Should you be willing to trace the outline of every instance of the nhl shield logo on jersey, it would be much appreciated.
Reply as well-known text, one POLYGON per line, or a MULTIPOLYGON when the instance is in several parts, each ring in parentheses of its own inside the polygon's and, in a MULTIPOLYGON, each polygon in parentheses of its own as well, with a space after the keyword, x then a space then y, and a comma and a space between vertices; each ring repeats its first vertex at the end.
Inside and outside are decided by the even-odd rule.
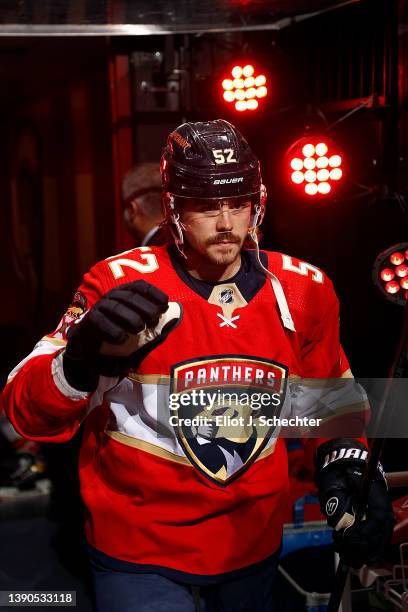
POLYGON ((220 291, 219 298, 220 303, 223 304, 232 304, 234 300, 234 296, 233 291, 231 288, 227 288, 220 291))
POLYGON ((179 441, 191 463, 204 475, 219 485, 226 485, 245 471, 262 452, 276 427, 271 424, 272 419, 279 416, 285 396, 287 379, 287 367, 277 362, 250 356, 223 355, 214 357, 206 357, 177 364, 172 368, 169 403, 170 421, 179 441))

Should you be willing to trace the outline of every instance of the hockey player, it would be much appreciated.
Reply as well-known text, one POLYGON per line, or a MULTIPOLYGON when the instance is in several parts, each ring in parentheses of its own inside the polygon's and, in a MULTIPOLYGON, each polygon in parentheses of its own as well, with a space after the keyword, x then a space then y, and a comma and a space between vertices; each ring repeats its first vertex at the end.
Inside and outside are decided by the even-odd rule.
MULTIPOLYGON (((80 462, 81 492, 87 512, 86 533, 94 574, 98 610, 114 612, 193 612, 198 608, 228 612, 272 612, 273 578, 277 567, 288 486, 286 446, 273 429, 259 426, 254 398, 270 398, 270 414, 275 416, 290 399, 287 377, 339 378, 351 375, 339 342, 338 303, 330 281, 318 268, 279 253, 258 252, 256 232, 264 214, 266 199, 257 158, 239 131, 225 120, 183 124, 169 135, 161 163, 165 218, 175 240, 169 247, 140 247, 97 263, 86 275, 58 329, 40 341, 32 352, 11 374, 3 395, 3 404, 15 428, 25 437, 40 441, 68 441, 85 419, 85 427, 80 462), (255 242, 255 250, 246 247, 250 238, 255 242)), ((354 500, 364 472, 366 455, 364 440, 338 439, 321 441, 316 458, 322 508, 335 530, 337 545, 347 559, 358 566, 380 556, 392 532, 392 513, 383 477, 379 472, 364 521, 354 525, 354 500)))

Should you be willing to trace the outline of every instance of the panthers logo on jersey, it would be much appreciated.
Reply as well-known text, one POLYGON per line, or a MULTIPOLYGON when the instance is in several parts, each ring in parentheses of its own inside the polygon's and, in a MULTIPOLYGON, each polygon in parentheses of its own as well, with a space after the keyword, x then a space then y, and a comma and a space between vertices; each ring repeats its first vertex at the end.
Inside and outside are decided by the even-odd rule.
POLYGON ((287 380, 287 368, 280 363, 262 358, 247 356, 226 356, 206 357, 177 364, 172 369, 170 403, 171 422, 179 441, 192 464, 209 479, 220 485, 226 485, 245 471, 259 455, 268 442, 275 428, 265 423, 272 417, 280 414, 285 396, 287 380))

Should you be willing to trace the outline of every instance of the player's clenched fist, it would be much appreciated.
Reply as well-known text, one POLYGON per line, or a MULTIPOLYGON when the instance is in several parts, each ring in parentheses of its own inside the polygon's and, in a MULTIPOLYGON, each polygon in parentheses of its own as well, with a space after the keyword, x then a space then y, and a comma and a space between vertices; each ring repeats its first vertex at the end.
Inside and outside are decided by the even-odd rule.
POLYGON ((181 307, 177 302, 168 302, 168 296, 157 288, 142 280, 117 286, 100 299, 78 324, 72 326, 68 332, 68 339, 63 358, 63 366, 65 377, 71 386, 82 391, 95 391, 100 375, 113 377, 126 375, 130 368, 135 367, 157 344, 161 342, 174 327, 181 316, 181 307))

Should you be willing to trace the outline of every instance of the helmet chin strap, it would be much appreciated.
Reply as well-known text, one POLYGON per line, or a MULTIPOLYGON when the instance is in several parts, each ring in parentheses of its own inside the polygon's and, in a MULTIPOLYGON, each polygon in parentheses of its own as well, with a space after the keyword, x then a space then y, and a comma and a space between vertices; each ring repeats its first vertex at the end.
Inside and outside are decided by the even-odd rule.
POLYGON ((284 291, 279 279, 262 264, 260 257, 259 245, 257 233, 257 228, 262 221, 263 215, 263 207, 259 204, 255 206, 255 213, 251 225, 248 230, 248 234, 254 243, 255 245, 257 262, 266 275, 270 280, 277 302, 279 309, 282 322, 285 328, 294 332, 296 331, 293 320, 291 316, 284 291))
POLYGON ((184 226, 180 220, 180 216, 178 212, 176 212, 174 196, 170 194, 167 194, 168 200, 168 205, 171 212, 170 215, 170 230, 174 240, 175 245, 181 256, 185 259, 188 259, 184 252, 184 237, 183 232, 184 226))
POLYGON ((184 251, 184 240, 183 231, 184 227, 180 220, 179 213, 172 213, 171 220, 170 229, 174 239, 175 244, 180 254, 183 258, 188 259, 184 251))

